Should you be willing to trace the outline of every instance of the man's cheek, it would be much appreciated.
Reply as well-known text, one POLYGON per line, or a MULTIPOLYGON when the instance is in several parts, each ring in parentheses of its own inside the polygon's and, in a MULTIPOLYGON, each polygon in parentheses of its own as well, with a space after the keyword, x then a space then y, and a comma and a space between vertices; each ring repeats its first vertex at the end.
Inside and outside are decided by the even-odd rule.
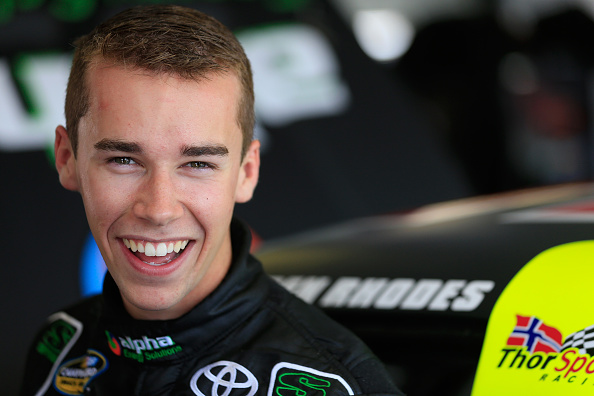
POLYGON ((113 219, 121 216, 121 207, 125 204, 122 197, 111 194, 106 194, 105 191, 90 191, 88 195, 83 199, 89 225, 97 231, 100 229, 107 230, 115 220, 113 219))

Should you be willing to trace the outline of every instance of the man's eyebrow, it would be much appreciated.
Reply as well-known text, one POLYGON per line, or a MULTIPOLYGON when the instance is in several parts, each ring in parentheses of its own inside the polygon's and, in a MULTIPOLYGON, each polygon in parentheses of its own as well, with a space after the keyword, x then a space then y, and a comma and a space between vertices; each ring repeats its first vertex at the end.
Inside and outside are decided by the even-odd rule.
POLYGON ((182 148, 181 152, 183 156, 195 157, 206 156, 225 156, 229 154, 227 147, 223 145, 204 145, 202 146, 186 146, 182 148))
POLYGON ((141 153, 142 149, 139 144, 133 142, 129 142, 120 140, 104 139, 94 144, 94 149, 102 151, 118 151, 128 153, 141 153))

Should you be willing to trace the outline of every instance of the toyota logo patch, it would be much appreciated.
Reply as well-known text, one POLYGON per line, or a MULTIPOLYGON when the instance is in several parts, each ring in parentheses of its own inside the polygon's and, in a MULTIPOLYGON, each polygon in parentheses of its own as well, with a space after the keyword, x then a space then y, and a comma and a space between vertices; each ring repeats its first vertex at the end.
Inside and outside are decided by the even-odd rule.
POLYGON ((195 394, 199 396, 254 396, 258 389, 258 381, 252 373, 240 364, 228 361, 218 361, 200 369, 193 376, 190 383, 190 387, 195 394))

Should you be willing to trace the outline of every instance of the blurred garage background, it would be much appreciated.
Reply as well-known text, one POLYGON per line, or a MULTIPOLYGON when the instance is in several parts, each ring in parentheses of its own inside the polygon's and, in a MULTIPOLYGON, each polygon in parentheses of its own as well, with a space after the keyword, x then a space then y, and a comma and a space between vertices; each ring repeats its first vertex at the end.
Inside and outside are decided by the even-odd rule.
MULTIPOLYGON (((592 116, 594 1, 584 0, 181 0, 173 2, 195 7, 215 16, 236 31, 253 63, 256 82, 258 134, 263 143, 261 181, 254 200, 237 208, 237 214, 248 222, 262 240, 271 240, 362 216, 404 212, 433 203, 524 188, 592 179, 592 116)), ((1 326, 0 380, 3 395, 15 394, 21 379, 27 377, 22 368, 28 343, 48 314, 80 298, 80 264, 89 233, 79 195, 61 189, 52 163, 51 150, 55 125, 63 123, 63 104, 73 39, 100 21, 129 6, 148 3, 169 3, 164 0, 0 0, 0 166, 1 178, 0 241, 6 258, 0 270, 1 326)))

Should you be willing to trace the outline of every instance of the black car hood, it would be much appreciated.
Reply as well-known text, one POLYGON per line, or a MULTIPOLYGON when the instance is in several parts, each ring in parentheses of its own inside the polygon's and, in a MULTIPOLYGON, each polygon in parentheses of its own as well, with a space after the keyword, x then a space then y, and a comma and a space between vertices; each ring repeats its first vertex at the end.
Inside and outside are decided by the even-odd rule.
POLYGON ((591 239, 594 234, 594 186, 590 184, 572 184, 496 195, 428 206, 409 213, 359 219, 264 244, 257 254, 264 264, 267 271, 293 292, 328 311, 354 310, 393 316, 414 314, 429 317, 472 318, 486 321, 498 297, 509 282, 522 267, 539 253, 551 247, 574 241, 591 239))

